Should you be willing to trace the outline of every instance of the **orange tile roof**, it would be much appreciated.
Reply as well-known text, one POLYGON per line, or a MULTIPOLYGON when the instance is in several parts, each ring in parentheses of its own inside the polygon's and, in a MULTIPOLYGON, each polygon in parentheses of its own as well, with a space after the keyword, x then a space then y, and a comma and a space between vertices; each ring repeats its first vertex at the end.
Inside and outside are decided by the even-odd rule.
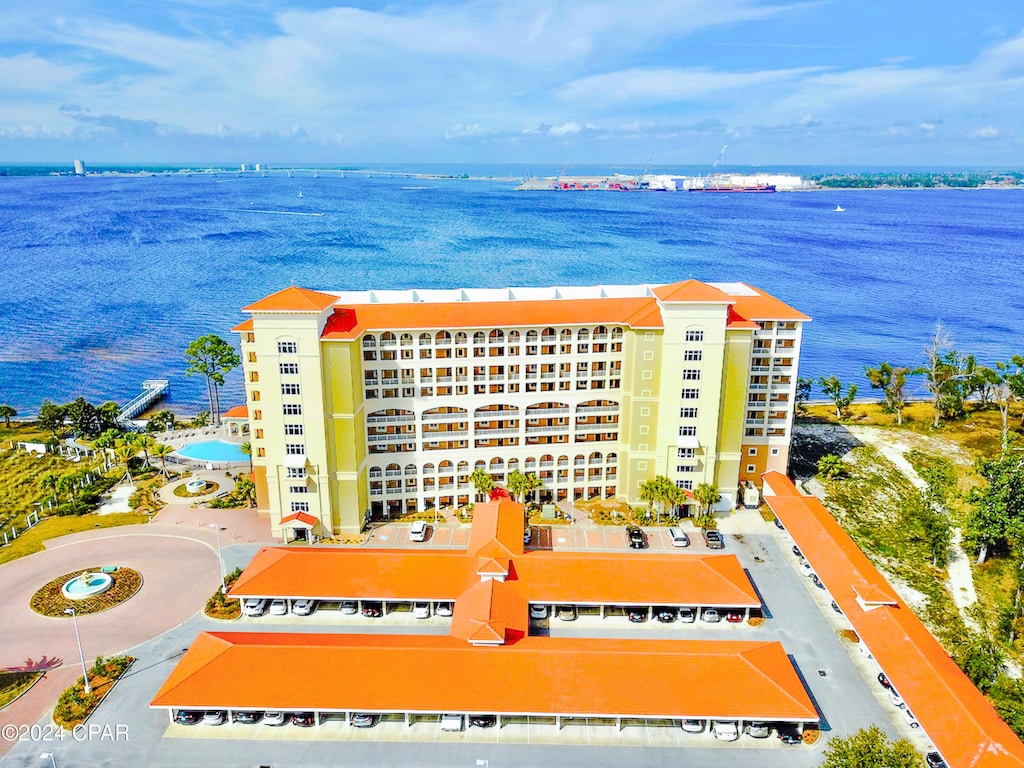
POLYGON ((668 303, 686 302, 701 303, 734 303, 736 299, 717 288, 693 279, 670 284, 663 285, 653 289, 653 293, 663 302, 668 303))
POLYGON ((393 712, 441 712, 659 717, 699 717, 808 722, 818 721, 817 713, 782 646, 778 642, 744 641, 620 640, 531 637, 500 647, 473 647, 461 639, 443 636, 202 632, 152 700, 151 707, 393 712), (411 684, 410 670, 436 671, 457 684, 411 684), (323 685, 324 680, 344 681, 343 685, 323 685), (315 669, 314 676, 295 672, 315 669))
POLYGON ((344 550, 277 547, 260 549, 230 591, 230 595, 236 597, 282 597, 324 599, 452 600, 462 593, 471 580, 478 580, 473 567, 462 551, 422 551, 379 549, 344 550))
POLYGON ((294 286, 290 286, 243 308, 244 312, 320 312, 339 301, 337 296, 294 286))
POLYGON ((472 527, 467 548, 468 554, 486 557, 509 558, 523 554, 523 540, 525 525, 523 506, 506 498, 498 501, 475 504, 472 527))
POLYGON ((248 409, 247 405, 239 405, 231 408, 223 414, 223 418, 233 419, 248 418, 248 409))
POLYGON ((1024 765, 1024 744, 1002 720, 983 694, 974 686, 818 499, 800 494, 790 480, 776 471, 764 474, 765 500, 785 527, 855 629, 951 768, 1010 768, 1024 765))
POLYGON ((318 524, 319 520, 315 517, 307 513, 302 512, 298 512, 281 519, 281 525, 283 526, 292 522, 298 522, 312 527, 318 524))
POLYGON ((631 553, 624 552, 611 554, 559 552, 536 550, 515 561, 519 586, 529 601, 549 604, 662 605, 737 607, 761 607, 761 602, 746 573, 734 554, 710 555, 631 553))
POLYGON ((489 579, 476 583, 460 595, 454 606, 450 635, 472 641, 494 643, 514 643, 528 635, 528 603, 517 588, 510 583, 489 579))
POLYGON ((250 317, 238 325, 232 328, 231 331, 235 332, 248 331, 252 331, 254 327, 253 319, 250 317))
POLYGON ((746 288, 756 292, 756 296, 739 295, 731 297, 735 300, 734 309, 741 316, 749 320, 780 320, 811 321, 810 317, 798 311, 776 298, 750 285, 744 284, 746 288))
POLYGON ((505 301, 500 302, 392 303, 366 304, 336 308, 328 320, 322 335, 326 339, 352 339, 367 331, 391 329, 446 329, 488 327, 537 327, 571 325, 590 325, 614 323, 640 328, 662 328, 663 324, 655 301, 650 298, 607 298, 603 299, 572 299, 505 301))

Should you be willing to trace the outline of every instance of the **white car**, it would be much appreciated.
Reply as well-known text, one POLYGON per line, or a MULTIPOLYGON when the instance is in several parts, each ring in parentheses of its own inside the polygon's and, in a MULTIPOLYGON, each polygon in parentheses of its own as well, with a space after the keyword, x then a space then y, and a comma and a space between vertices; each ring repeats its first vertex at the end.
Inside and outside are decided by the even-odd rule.
POLYGON ((288 718, 284 712, 280 711, 266 711, 262 721, 264 725, 275 727, 285 725, 288 718))
POLYGON ((703 733, 707 723, 701 719, 684 719, 681 724, 682 730, 688 733, 703 733))
POLYGON ((531 618, 536 619, 545 619, 548 615, 548 609, 546 605, 541 605, 531 604, 529 609, 531 618))
POLYGON ((259 598, 249 598, 242 601, 242 611, 244 615, 253 617, 258 616, 262 616, 266 609, 268 600, 259 598))
POLYGON ((202 722, 206 725, 223 725, 226 721, 226 712, 222 710, 209 710, 204 713, 202 722))
POLYGON ((423 521, 415 521, 410 528, 409 539, 414 542, 422 542, 426 540, 428 529, 427 523, 423 521))
POLYGON ((448 617, 452 616, 453 610, 453 606, 451 602, 438 602, 435 607, 435 615, 443 617, 448 617))
POLYGON ((705 608, 702 612, 701 619, 703 622, 710 623, 720 623, 721 617, 717 609, 711 608, 705 608))
POLYGON ((910 727, 915 728, 919 728, 920 724, 909 708, 904 708, 903 712, 902 712, 904 719, 910 727))
POLYGON ((299 599, 292 602, 291 612, 296 615, 303 616, 310 615, 314 610, 316 606, 316 601, 311 599, 299 599))
POLYGON ((412 612, 413 618, 422 619, 430 618, 430 606, 429 602, 413 602, 412 612))
POLYGON ((287 614, 288 608, 286 600, 278 598, 273 600, 270 605, 269 613, 272 615, 279 616, 287 614))
POLYGON ((724 741, 736 741, 739 737, 739 732, 736 721, 719 721, 713 721, 712 731, 716 739, 724 741))
POLYGON ((810 577, 815 573, 813 569, 810 565, 806 560, 801 560, 799 568, 802 575, 806 577, 810 577))
POLYGON ((873 659, 873 656, 870 651, 867 647, 863 642, 859 642, 857 645, 858 650, 864 657, 869 659, 873 659))
POLYGON ((344 615, 353 615, 357 613, 357 605, 356 601, 346 600, 341 603, 341 613, 344 615))
POLYGON ((888 690, 888 695, 890 700, 893 705, 899 708, 905 708, 905 703, 901 696, 898 693, 895 688, 891 687, 888 690))

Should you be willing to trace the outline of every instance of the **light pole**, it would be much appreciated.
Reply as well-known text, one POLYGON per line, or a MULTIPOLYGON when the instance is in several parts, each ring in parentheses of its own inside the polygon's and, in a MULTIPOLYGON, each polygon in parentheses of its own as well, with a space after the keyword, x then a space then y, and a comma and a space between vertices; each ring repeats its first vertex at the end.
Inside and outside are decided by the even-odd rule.
POLYGON ((56 768, 55 758, 53 753, 41 753, 39 757, 43 760, 48 758, 51 762, 52 768, 56 768))
POLYGON ((220 573, 222 586, 222 594, 226 592, 226 588, 224 566, 219 535, 220 529, 219 524, 211 523, 208 527, 215 529, 216 533, 217 547, 220 573))
POLYGON ((88 672, 86 666, 84 654, 80 637, 79 629, 77 623, 77 616, 74 608, 68 608, 63 612, 72 616, 74 628, 82 665, 84 684, 84 694, 91 694, 91 686, 88 677, 88 672))

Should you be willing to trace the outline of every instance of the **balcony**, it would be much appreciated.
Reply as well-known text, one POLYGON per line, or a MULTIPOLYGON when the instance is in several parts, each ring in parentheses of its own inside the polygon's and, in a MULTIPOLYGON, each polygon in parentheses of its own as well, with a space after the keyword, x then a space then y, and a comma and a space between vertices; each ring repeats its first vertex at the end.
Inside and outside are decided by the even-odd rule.
POLYGON ((747 386, 751 390, 768 390, 768 384, 758 384, 752 383, 747 386))
POLYGON ((469 434, 468 430, 441 430, 437 431, 424 431, 422 434, 422 439, 432 441, 441 440, 452 437, 465 437, 469 434))
POLYGON ((754 372, 767 372, 771 369, 767 366, 752 366, 750 370, 754 372))
POLYGON ((395 340, 380 340, 380 347, 397 347, 397 341, 395 340))
POLYGON ((399 477, 403 475, 402 470, 388 470, 384 473, 388 477, 399 477))
POLYGON ((526 426, 526 436, 533 435, 548 434, 567 433, 570 428, 567 424, 563 426, 526 426))
POLYGON ((369 443, 392 442, 406 442, 415 441, 416 437, 415 433, 393 433, 389 434, 374 434, 366 436, 369 443))
POLYGON ((583 407, 579 407, 575 410, 577 414, 595 414, 618 413, 620 407, 616 406, 587 406, 583 407))
POLYGON ((577 423, 575 426, 576 431, 591 432, 618 431, 619 423, 617 422, 582 424, 577 423))
POLYGON ((555 415, 566 414, 570 413, 570 408, 529 408, 526 415, 530 418, 543 418, 555 415))
POLYGON ((365 420, 367 425, 384 424, 394 423, 399 424, 403 423, 410 424, 415 422, 415 417, 411 415, 395 415, 393 416, 387 416, 369 417, 365 420))
POLYGON ((520 434, 519 428, 483 428, 477 427, 475 431, 475 437, 479 439, 487 439, 492 437, 509 436, 515 436, 520 434))
POLYGON ((428 414, 424 413, 421 417, 423 421, 463 420, 468 419, 468 414, 464 413, 436 413, 428 414))

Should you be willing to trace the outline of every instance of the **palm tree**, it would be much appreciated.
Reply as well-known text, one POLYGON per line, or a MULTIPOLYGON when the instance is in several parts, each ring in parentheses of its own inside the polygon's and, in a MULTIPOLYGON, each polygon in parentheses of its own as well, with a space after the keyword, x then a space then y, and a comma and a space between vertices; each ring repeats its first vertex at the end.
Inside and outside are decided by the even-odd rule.
POLYGON ((44 488, 52 491, 55 501, 59 502, 57 495, 58 488, 60 484, 61 476, 55 473, 48 473, 41 478, 40 485, 44 488))
POLYGON ((123 443, 114 448, 114 453, 119 462, 125 464, 125 474, 123 479, 127 479, 128 483, 131 484, 133 480, 130 474, 130 469, 129 464, 132 458, 134 458, 137 452, 133 446, 127 443, 123 443))
POLYGON ((252 452, 252 446, 251 442, 246 442, 239 445, 239 450, 248 457, 249 461, 250 475, 253 473, 252 452))
POLYGON ((17 415, 17 411, 11 406, 7 405, 0 405, 0 417, 4 418, 6 427, 10 429, 10 419, 17 415))
POLYGON ((478 467, 471 474, 469 479, 473 484, 478 494, 484 496, 484 501, 494 487, 494 483, 493 479, 486 469, 478 467))
POLYGON ((721 495, 717 485, 706 483, 700 483, 693 493, 694 497, 699 503, 703 505, 703 511, 699 518, 695 522, 702 528, 708 527, 714 520, 713 514, 711 510, 712 506, 721 500, 721 495))
POLYGON ((681 502, 684 495, 681 489, 676 486, 667 476, 659 475, 654 478, 643 483, 641 487, 641 499, 648 502, 653 507, 657 506, 657 522, 661 523, 661 516, 667 506, 674 506, 681 502))
POLYGON ((166 457, 175 450, 172 446, 156 442, 150 450, 151 454, 161 461, 162 472, 166 478, 167 477, 166 464, 166 457))
POLYGON ((143 451, 145 464, 149 466, 149 452, 156 444, 155 438, 148 434, 140 434, 135 441, 135 447, 143 451))

